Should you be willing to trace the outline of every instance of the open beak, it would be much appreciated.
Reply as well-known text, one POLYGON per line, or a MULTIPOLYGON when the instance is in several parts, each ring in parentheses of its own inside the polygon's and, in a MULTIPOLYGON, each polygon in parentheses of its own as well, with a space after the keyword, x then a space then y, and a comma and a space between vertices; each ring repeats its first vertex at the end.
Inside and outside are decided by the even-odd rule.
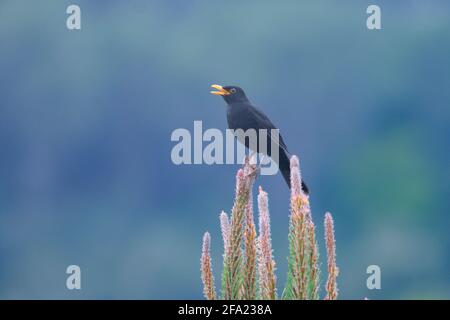
POLYGON ((231 94, 225 89, 221 86, 216 84, 210 86, 218 91, 211 91, 211 94, 215 95, 219 95, 223 96, 231 94))

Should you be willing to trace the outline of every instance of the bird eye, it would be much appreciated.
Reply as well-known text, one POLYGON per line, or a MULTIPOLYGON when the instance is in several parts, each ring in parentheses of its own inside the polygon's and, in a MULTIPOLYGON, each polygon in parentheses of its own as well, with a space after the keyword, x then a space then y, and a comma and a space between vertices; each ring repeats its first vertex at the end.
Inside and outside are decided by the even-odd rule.
POLYGON ((236 89, 235 88, 231 88, 230 91, 232 93, 236 93, 236 89))

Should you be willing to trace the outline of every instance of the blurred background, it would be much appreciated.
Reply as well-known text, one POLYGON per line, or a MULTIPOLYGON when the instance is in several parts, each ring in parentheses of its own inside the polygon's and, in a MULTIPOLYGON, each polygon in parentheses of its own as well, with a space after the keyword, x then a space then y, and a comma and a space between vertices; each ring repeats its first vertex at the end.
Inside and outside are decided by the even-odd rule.
MULTIPOLYGON (((322 287, 326 280, 323 223, 325 210, 333 213, 336 227, 339 298, 352 299, 450 298, 450 147, 450 25, 448 1, 282 1, 103 1, 2 1, 0 5, 0 299, 77 299, 193 299, 202 298, 199 262, 203 231, 212 233, 213 266, 219 287, 222 247, 218 217, 221 210, 230 212, 234 195, 234 178, 238 165, 173 165, 170 156, 172 131, 177 128, 193 129, 193 120, 203 120, 203 127, 226 129, 225 102, 209 93, 211 83, 234 84, 243 87, 254 104, 260 107, 279 127, 291 152, 300 156, 303 176, 310 188, 313 217, 317 225, 322 267, 322 287), (66 7, 78 3, 82 13, 82 30, 70 32, 66 27, 66 7), (65 286, 67 265, 80 265, 82 290, 68 291, 65 286), (371 3, 381 6, 382 30, 371 31, 366 28, 367 8, 371 3), (381 290, 366 289, 366 267, 373 264, 381 266, 381 290)), ((274 253, 277 262, 278 290, 283 288, 287 271, 289 194, 281 175, 259 177, 256 183, 269 192, 274 253)))

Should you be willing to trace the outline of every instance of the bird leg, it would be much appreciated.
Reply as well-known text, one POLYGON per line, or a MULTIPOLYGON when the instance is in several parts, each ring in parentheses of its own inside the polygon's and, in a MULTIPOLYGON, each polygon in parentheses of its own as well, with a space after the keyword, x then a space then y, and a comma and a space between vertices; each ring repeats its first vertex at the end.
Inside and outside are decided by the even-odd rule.
POLYGON ((267 156, 263 154, 258 164, 257 157, 258 153, 257 152, 253 152, 250 156, 250 158, 249 163, 254 166, 254 170, 256 173, 256 178, 260 173, 262 164, 266 157, 267 156))
POLYGON ((254 165, 258 164, 257 163, 257 153, 258 152, 254 151, 250 154, 249 159, 249 164, 254 165))
POLYGON ((261 167, 266 157, 266 156, 264 153, 259 162, 259 167, 261 167))
POLYGON ((257 165, 256 157, 254 156, 258 153, 254 152, 249 156, 246 156, 244 159, 244 167, 246 175, 252 176, 250 175, 255 175, 255 180, 259 173, 259 169, 257 165))
POLYGON ((250 155, 245 157, 245 158, 244 162, 246 166, 248 165, 252 170, 247 173, 250 175, 254 174, 256 175, 255 180, 259 174, 260 174, 262 165, 265 159, 266 159, 266 155, 264 154, 263 154, 258 163, 258 154, 256 151, 252 151, 250 155))

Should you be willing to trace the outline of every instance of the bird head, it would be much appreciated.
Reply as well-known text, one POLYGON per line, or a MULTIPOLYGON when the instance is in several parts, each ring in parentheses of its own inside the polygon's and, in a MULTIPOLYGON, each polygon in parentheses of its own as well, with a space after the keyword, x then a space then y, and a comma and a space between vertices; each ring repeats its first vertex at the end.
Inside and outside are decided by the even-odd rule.
POLYGON ((215 84, 211 86, 212 88, 216 89, 215 91, 211 91, 211 94, 218 95, 222 96, 227 103, 228 104, 230 104, 240 102, 245 102, 249 100, 246 96, 244 91, 240 87, 234 86, 223 86, 225 87, 215 84))

